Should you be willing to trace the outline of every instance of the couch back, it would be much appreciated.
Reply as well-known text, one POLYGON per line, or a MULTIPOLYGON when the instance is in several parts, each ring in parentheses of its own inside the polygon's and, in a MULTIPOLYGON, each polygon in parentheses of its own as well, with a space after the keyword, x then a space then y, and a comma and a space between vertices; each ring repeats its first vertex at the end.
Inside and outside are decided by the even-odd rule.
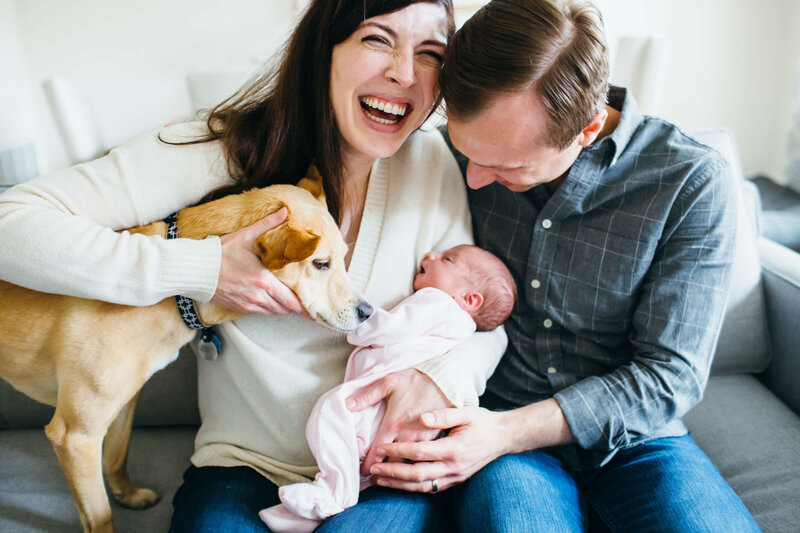
MULTIPOLYGON (((744 180, 732 133, 723 129, 696 132, 693 136, 701 142, 718 150, 731 164, 733 171, 731 178, 737 182, 738 198, 737 236, 729 300, 715 359, 712 366, 712 374, 760 373, 765 370, 769 362, 764 303, 760 267, 756 245, 759 207, 757 190, 752 184, 744 180)), ((134 423, 141 426, 198 425, 196 356, 187 345, 182 349, 178 360, 154 375, 144 388, 134 423)), ((41 427, 49 423, 54 408, 37 403, 13 389, 0 379, 0 429, 41 427)))
MULTIPOLYGON (((144 387, 133 423, 138 426, 199 426, 199 416, 197 404, 197 371, 195 355, 188 345, 181 349, 178 359, 166 368, 156 373, 144 387)), ((0 429, 40 428, 47 424, 53 416, 54 408, 37 402, 17 391, 4 381, 0 379, 0 429)))
POLYGON ((761 269, 757 247, 759 228, 760 203, 757 188, 744 178, 733 133, 729 130, 721 128, 695 132, 691 135, 700 142, 717 150, 729 163, 732 171, 730 177, 737 185, 737 229, 730 290, 726 312, 712 368, 712 374, 762 373, 770 362, 767 332, 766 315, 761 276, 761 269))

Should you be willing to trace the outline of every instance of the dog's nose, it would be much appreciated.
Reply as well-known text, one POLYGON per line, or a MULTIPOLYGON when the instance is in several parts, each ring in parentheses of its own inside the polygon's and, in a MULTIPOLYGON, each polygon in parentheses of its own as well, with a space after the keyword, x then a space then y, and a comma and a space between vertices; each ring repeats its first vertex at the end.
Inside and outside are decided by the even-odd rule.
POLYGON ((373 307, 366 302, 362 301, 357 305, 356 310, 356 315, 358 319, 359 323, 363 322, 369 318, 373 312, 373 307))

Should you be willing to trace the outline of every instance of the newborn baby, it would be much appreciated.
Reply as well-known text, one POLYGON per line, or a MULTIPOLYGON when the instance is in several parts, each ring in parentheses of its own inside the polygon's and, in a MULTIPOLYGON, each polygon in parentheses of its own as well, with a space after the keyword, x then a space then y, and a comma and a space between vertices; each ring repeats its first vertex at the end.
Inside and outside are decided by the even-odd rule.
POLYGON ((499 326, 511 313, 517 295, 513 277, 500 259, 476 246, 460 245, 441 253, 429 252, 424 258, 413 282, 415 293, 403 300, 390 311, 378 310, 356 330, 348 334, 348 341, 356 347, 348 361, 344 383, 325 393, 316 403, 306 427, 306 438, 320 470, 313 482, 287 485, 279 489, 281 504, 263 510, 258 514, 273 532, 312 532, 322 520, 356 504, 359 492, 370 485, 370 476, 360 476, 359 467, 377 431, 385 410, 383 402, 359 412, 351 412, 345 405, 346 399, 359 389, 389 374, 413 367, 449 351, 477 330, 491 330, 499 326))

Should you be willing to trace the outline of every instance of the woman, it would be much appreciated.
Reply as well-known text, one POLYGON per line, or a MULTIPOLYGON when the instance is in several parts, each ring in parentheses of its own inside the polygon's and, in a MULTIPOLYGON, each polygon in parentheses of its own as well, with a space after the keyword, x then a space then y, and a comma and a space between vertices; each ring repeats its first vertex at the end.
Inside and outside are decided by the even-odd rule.
MULTIPOLYGON (((317 470, 304 438, 304 425, 318 396, 341 382, 350 348, 342 336, 306 320, 295 296, 260 266, 253 253, 252 239, 279 221, 268 219, 228 236, 200 241, 170 240, 113 232, 157 219, 200 200, 278 182, 297 183, 312 161, 322 170, 329 206, 350 246, 347 262, 352 283, 375 306, 390 307, 411 293, 414 269, 426 252, 471 240, 465 191, 455 162, 438 133, 415 132, 437 102, 436 83, 447 41, 454 28, 451 0, 314 0, 297 27, 278 67, 211 112, 207 122, 173 126, 123 146, 102 159, 31 181, 0 197, 0 237, 7 251, 0 259, 0 278, 35 289, 143 306, 176 294, 217 302, 237 311, 256 312, 219 328, 225 350, 216 361, 199 360, 199 402, 202 420, 191 465, 174 500, 172 531, 264 531, 256 511, 277 503, 277 485, 308 480, 317 470), (58 234, 36 228, 59 228, 58 234)), ((387 410, 375 443, 429 439, 437 435, 419 425, 417 413, 450 404, 473 403, 505 346, 503 332, 477 334, 444 358, 386 380, 387 410)), ((436 530, 435 497, 375 488, 364 491, 361 503, 323 525, 320 530, 436 530)), ((433 479, 421 481, 430 492, 436 492, 433 479)), ((382 459, 371 452, 366 463, 382 459)))

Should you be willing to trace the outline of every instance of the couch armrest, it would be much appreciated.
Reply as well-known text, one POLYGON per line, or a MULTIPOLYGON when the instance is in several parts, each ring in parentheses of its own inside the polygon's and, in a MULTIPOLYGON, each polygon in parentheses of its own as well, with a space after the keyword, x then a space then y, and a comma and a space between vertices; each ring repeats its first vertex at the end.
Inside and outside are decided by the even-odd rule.
POLYGON ((772 361, 762 377, 768 388, 790 407, 794 412, 800 414, 800 389, 797 385, 800 380, 800 255, 793 251, 766 238, 760 238, 758 244, 760 257, 762 264, 762 274, 772 361))

